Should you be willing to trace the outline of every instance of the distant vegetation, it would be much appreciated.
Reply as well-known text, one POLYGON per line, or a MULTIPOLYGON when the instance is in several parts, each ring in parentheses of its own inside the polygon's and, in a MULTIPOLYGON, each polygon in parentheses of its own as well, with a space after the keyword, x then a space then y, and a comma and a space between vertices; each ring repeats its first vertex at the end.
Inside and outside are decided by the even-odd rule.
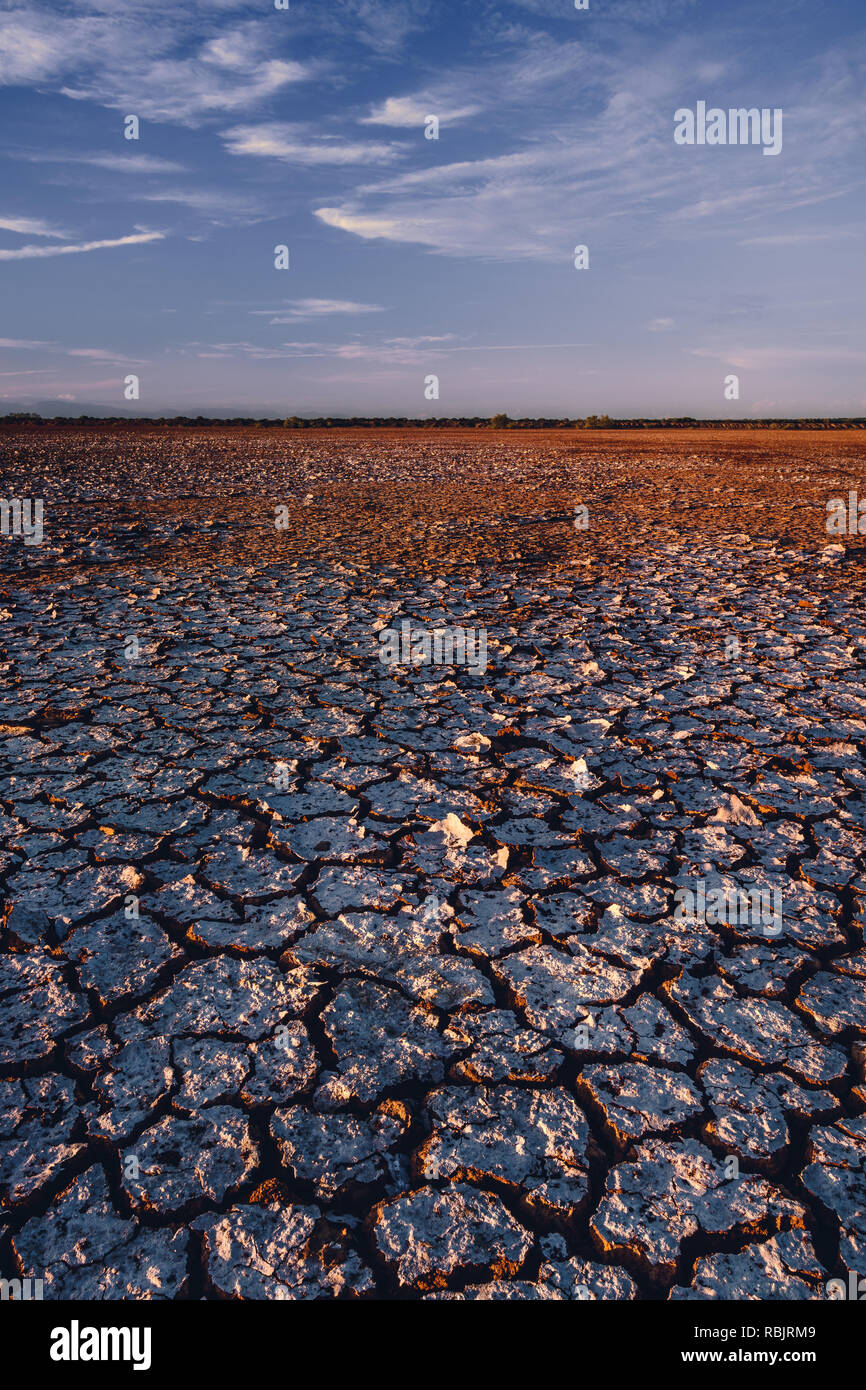
POLYGON ((177 416, 149 417, 81 415, 48 417, 26 412, 15 412, 0 417, 0 424, 29 424, 34 426, 76 424, 148 427, 155 425, 187 427, 245 427, 301 429, 374 428, 448 429, 460 428, 526 430, 551 429, 700 429, 866 429, 866 417, 825 418, 701 419, 690 417, 628 418, 591 415, 584 418, 528 417, 513 419, 504 414, 487 417, 447 417, 425 418, 390 417, 292 417, 284 418, 177 416))

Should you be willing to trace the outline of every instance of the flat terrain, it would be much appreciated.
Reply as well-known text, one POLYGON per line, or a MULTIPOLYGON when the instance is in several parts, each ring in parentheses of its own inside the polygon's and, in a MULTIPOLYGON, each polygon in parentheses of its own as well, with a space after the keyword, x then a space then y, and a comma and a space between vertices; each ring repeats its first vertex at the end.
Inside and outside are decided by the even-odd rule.
POLYGON ((2 496, 44 499, 44 542, 0 537, 0 897, 0 1276, 44 1278, 46 1298, 824 1299, 830 1277, 866 1276, 866 766, 866 537, 826 535, 826 502, 866 488, 866 440, 854 432, 417 432, 44 427, 0 434, 2 496), (381 664, 378 633, 408 620, 413 629, 468 628, 486 632, 487 666, 381 664), (775 906, 773 921, 674 909, 698 884, 702 894, 760 890, 775 906))

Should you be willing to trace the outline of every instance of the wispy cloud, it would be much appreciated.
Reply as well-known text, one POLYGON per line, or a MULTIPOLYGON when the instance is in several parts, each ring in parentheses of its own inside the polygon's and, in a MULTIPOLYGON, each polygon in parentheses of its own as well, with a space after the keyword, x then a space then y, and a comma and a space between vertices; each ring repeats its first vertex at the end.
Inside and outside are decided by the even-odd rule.
POLYGON ((66 151, 48 152, 26 152, 15 156, 34 163, 40 163, 84 165, 113 172, 141 175, 181 173, 186 170, 186 165, 161 157, 135 153, 130 151, 121 154, 105 153, 82 153, 66 151))
MULTIPOLYGON (((476 107, 482 114, 486 148, 481 158, 447 160, 397 176, 360 184, 339 199, 324 201, 314 213, 326 225, 361 238, 421 245, 442 255, 500 260, 565 261, 574 242, 602 234, 609 255, 615 243, 632 244, 636 232, 687 241, 698 224, 717 235, 743 234, 744 220, 759 230, 769 220, 855 191, 850 162, 853 134, 866 120, 866 99, 856 80, 857 58, 832 68, 832 96, 827 95, 827 64, 817 59, 790 79, 774 101, 791 101, 797 110, 778 169, 756 168, 751 150, 682 149, 673 142, 673 113, 685 99, 683 74, 706 68, 705 42, 679 35, 655 46, 650 63, 644 52, 614 45, 589 56, 582 43, 531 39, 517 56, 509 50, 482 69, 453 70, 439 99, 443 110, 476 107)), ((433 96, 429 91, 420 96, 386 100, 371 119, 416 120, 433 96)), ((727 79, 742 84, 740 72, 727 79)))
POLYGON ((695 348, 690 350, 694 356, 714 359, 742 369, 766 370, 771 368, 790 367, 806 364, 833 363, 852 363, 866 360, 866 351, 824 346, 816 344, 805 347, 779 346, 738 346, 727 348, 695 348))
POLYGON ((351 141, 335 135, 319 134, 288 123, 273 122, 265 124, 241 126, 225 131, 222 136, 229 154, 272 158, 303 165, 351 165, 388 162, 398 154, 400 148, 392 143, 351 141))
POLYGON ((306 80, 316 68, 287 57, 274 56, 276 34, 271 23, 262 19, 242 21, 227 29, 218 25, 220 9, 234 8, 211 4, 209 15, 202 6, 169 7, 149 2, 147 6, 95 4, 73 12, 41 11, 23 6, 0 17, 0 84, 53 86, 68 97, 135 113, 146 119, 196 125, 207 119, 252 108, 292 84, 306 80), (189 46, 193 23, 214 25, 214 35, 189 46))
MULTIPOLYGON (((50 355, 85 359, 104 364, 109 362, 116 363, 141 364, 144 359, 130 357, 113 349, 74 347, 65 347, 53 341, 23 339, 1 338, 0 349, 7 349, 35 351, 43 351, 50 355)), ((41 372, 48 369, 39 369, 41 372)))
POLYGON ((835 228, 831 230, 794 232, 749 237, 741 239, 739 244, 746 246, 767 246, 771 247, 812 244, 827 241, 838 241, 857 237, 861 239, 864 234, 863 229, 843 228, 835 228))
POLYGON ((243 341, 208 344, 191 344, 199 358, 247 358, 253 361, 326 358, 340 361, 390 365, 422 365, 433 359, 453 353, 463 353, 560 351, 587 348, 589 343, 575 342, 515 344, 475 344, 455 342, 455 334, 387 338, 377 342, 353 341, 333 344, 319 341, 289 341, 270 346, 243 341))
POLYGON ((378 54, 394 59, 402 52, 409 37, 423 28, 431 15, 436 13, 437 0, 402 0, 398 6, 390 0, 340 0, 340 4, 316 7, 326 12, 317 21, 336 38, 347 25, 351 26, 358 39, 378 54))
POLYGON ((0 338, 0 348, 20 350, 33 350, 47 348, 54 345, 49 341, 23 339, 15 338, 0 338))
POLYGON ((480 109, 478 105, 468 105, 454 109, 442 108, 438 98, 432 95, 428 97, 421 96, 409 97, 391 97, 374 109, 368 116, 361 119, 361 124, 408 128, 422 127, 429 115, 436 115, 441 124, 453 124, 477 114, 480 109))
POLYGON ((14 249, 0 249, 0 260, 6 261, 45 258, 62 255, 86 253, 91 251, 152 242, 163 239, 165 234, 161 232, 140 232, 120 238, 99 240, 75 244, 65 244, 48 246, 28 245, 14 249))
POLYGON ((425 236, 423 218, 412 219, 405 215, 398 217, 386 217, 365 215, 345 207, 323 207, 315 210, 316 217, 329 226, 352 233, 365 239, 376 239, 383 238, 398 241, 415 241, 423 243, 426 239, 435 245, 435 239, 429 234, 425 236))
POLYGON ((104 364, 108 362, 129 363, 141 364, 144 360, 140 358, 131 358, 124 354, 118 353, 110 349, 88 348, 69 348, 63 350, 64 355, 75 358, 81 358, 104 364))
POLYGON ((285 307, 275 309, 251 310, 251 314, 269 317, 270 324, 283 324, 338 315, 359 315, 382 312, 385 306, 362 303, 354 301, 316 298, 288 301, 285 307))
POLYGON ((58 239, 63 239, 68 235, 63 231, 55 228, 41 219, 3 216, 0 220, 0 230, 10 231, 16 234, 58 239))
POLYGON ((221 188, 197 189, 186 186, 176 188, 136 189, 133 195, 135 201, 142 202, 176 204, 200 215, 209 227, 218 228, 247 224, 268 216, 268 205, 265 199, 254 192, 248 194, 228 192, 221 188))

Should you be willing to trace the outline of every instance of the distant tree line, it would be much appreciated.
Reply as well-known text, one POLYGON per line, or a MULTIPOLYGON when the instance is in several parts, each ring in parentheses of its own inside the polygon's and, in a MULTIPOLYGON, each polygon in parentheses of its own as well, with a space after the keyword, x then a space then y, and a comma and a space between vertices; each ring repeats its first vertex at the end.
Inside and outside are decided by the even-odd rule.
POLYGON ((102 416, 87 415, 46 417, 29 412, 13 412, 0 417, 0 424, 60 425, 75 424, 147 427, 155 425, 185 427, 239 427, 301 429, 384 428, 442 429, 459 428, 526 430, 551 429, 763 429, 866 429, 866 417, 702 419, 690 417, 626 418, 592 415, 583 418, 527 417, 513 419, 504 414, 487 417, 447 417, 425 418, 393 417, 298 417, 276 418, 242 417, 223 418, 181 415, 156 417, 102 416))

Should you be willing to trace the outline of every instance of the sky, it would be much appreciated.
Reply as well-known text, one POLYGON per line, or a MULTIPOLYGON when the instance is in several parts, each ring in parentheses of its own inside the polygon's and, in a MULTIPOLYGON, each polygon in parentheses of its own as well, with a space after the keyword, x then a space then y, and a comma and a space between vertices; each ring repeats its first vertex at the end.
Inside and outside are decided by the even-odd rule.
POLYGON ((580 11, 571 0, 299 0, 238 3, 234 0, 0 0, 0 410, 164 414, 474 416, 866 416, 866 196, 866 7, 857 0, 592 0, 580 11), (781 111, 782 149, 773 156, 754 144, 678 144, 675 113, 703 103, 723 111, 741 107, 781 111), (289 269, 276 269, 278 246, 288 247, 289 269), (588 247, 588 267, 574 267, 578 245, 588 247), (139 139, 125 138, 135 115, 139 139), (425 138, 435 115, 439 139, 425 138))

